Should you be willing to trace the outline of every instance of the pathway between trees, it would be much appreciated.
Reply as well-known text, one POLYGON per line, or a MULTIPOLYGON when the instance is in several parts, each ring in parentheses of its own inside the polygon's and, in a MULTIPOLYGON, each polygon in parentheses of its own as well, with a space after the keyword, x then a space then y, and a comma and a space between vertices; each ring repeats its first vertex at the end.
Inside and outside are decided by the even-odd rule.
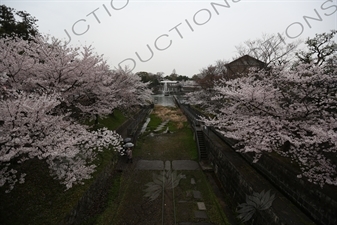
POLYGON ((193 139, 193 134, 187 122, 184 122, 183 128, 177 129, 175 122, 170 121, 167 125, 174 131, 167 133, 163 133, 168 128, 164 126, 161 132, 150 135, 148 131, 139 139, 133 153, 134 159, 132 164, 126 164, 126 158, 122 158, 118 168, 121 172, 120 192, 117 199, 114 200, 115 207, 106 208, 105 215, 109 214, 110 219, 106 219, 99 224, 114 224, 171 225, 175 224, 184 225, 201 224, 205 225, 212 224, 231 224, 227 221, 233 219, 232 215, 225 215, 222 207, 224 202, 220 203, 207 178, 196 160, 197 147, 193 139))

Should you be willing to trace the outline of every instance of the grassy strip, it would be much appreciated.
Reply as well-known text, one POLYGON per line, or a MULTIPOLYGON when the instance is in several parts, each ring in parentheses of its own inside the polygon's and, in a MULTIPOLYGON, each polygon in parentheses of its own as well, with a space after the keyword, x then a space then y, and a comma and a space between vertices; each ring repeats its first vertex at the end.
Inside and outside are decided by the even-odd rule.
POLYGON ((82 123, 91 127, 94 127, 94 129, 97 129, 105 127, 109 129, 110 130, 115 130, 127 120, 127 119, 122 112, 123 111, 117 110, 116 109, 113 113, 105 117, 100 117, 98 118, 98 122, 99 123, 95 124, 95 119, 90 120, 88 119, 82 123))
POLYGON ((150 121, 147 127, 147 130, 153 131, 162 123, 162 119, 156 115, 152 114, 150 114, 150 121))
POLYGON ((212 189, 204 173, 200 171, 181 171, 186 177, 186 179, 182 179, 177 188, 177 194, 179 195, 179 189, 181 194, 176 199, 180 199, 177 202, 178 222, 184 222, 189 221, 198 222, 198 219, 194 217, 194 211, 198 210, 197 206, 197 202, 204 202, 207 210, 206 209, 209 222, 213 224, 229 225, 227 218, 221 207, 219 202, 212 189), (196 190, 201 192, 202 199, 195 199, 192 192, 196 190), (190 182, 192 177, 196 182, 193 186, 190 182), (186 212, 188 208, 194 209, 188 212, 188 215, 186 212))
POLYGON ((230 225, 230 224, 225 213, 224 212, 212 188, 208 182, 206 177, 204 173, 203 175, 202 173, 206 188, 205 186, 205 190, 207 194, 208 192, 208 200, 209 198, 213 207, 212 208, 208 210, 208 214, 214 224, 217 224, 230 225))
POLYGON ((186 121, 184 127, 172 133, 168 134, 160 134, 159 137, 155 136, 154 137, 144 136, 138 139, 133 155, 136 158, 140 158, 148 160, 156 160, 160 159, 167 160, 183 159, 190 160, 197 160, 198 158, 197 146, 193 138, 193 132, 186 121), (167 142, 167 144, 163 145, 163 142, 167 142))
POLYGON ((93 217, 91 222, 90 220, 87 224, 105 225, 109 225, 112 222, 119 205, 120 200, 118 199, 121 191, 122 174, 118 173, 114 175, 114 178, 112 186, 110 190, 109 190, 107 202, 105 210, 103 213, 94 218, 93 217))

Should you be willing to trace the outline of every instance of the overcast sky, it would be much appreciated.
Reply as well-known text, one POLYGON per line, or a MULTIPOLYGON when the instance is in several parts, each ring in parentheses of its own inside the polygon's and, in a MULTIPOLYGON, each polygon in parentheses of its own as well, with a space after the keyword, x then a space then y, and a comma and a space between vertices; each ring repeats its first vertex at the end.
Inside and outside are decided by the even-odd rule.
POLYGON ((38 28, 41 33, 51 35, 63 40, 73 46, 92 45, 98 54, 104 54, 104 58, 108 61, 111 67, 126 66, 133 68, 133 72, 144 71, 153 73, 162 72, 167 76, 175 69, 177 74, 191 76, 198 73, 202 68, 214 63, 218 60, 232 60, 237 54, 235 47, 247 40, 259 38, 264 34, 284 34, 287 38, 286 42, 305 40, 317 33, 327 32, 333 29, 337 29, 337 0, 230 0, 226 1, 222 0, 185 0, 181 1, 147 0, 108 0, 104 1, 72 0, 57 1, 51 0, 20 0, 0 0, 4 4, 17 10, 22 10, 26 11, 38 19, 38 28))

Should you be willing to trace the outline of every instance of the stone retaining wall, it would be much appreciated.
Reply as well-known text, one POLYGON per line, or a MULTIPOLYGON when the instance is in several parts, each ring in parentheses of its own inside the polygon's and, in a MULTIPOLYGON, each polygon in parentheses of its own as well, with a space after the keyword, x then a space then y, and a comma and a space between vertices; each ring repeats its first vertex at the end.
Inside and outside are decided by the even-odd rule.
POLYGON ((278 187, 302 209, 315 220, 317 224, 326 225, 333 225, 337 224, 337 204, 336 199, 337 191, 335 187, 326 185, 322 188, 303 179, 298 179, 297 176, 300 172, 295 170, 293 165, 287 166, 287 162, 284 162, 284 159, 279 159, 275 157, 267 155, 263 155, 260 159, 258 163, 253 163, 253 154, 244 154, 243 157, 278 187))
MULTIPOLYGON (((300 179, 296 176, 302 172, 296 166, 296 164, 291 164, 290 160, 286 158, 278 156, 275 154, 263 154, 257 163, 253 163, 253 153, 243 153, 245 154, 240 154, 245 160, 247 162, 258 171, 293 202, 297 206, 314 220, 318 225, 333 225, 337 224, 337 214, 335 213, 337 208, 337 187, 329 185, 326 185, 322 188, 318 185, 309 182, 304 178, 300 179)), ((221 141, 234 144, 219 134, 221 141)), ((215 133, 217 132, 213 129, 211 130, 215 133)))
POLYGON ((83 224, 86 220, 90 220, 90 218, 96 215, 102 211, 104 207, 108 192, 111 187, 113 178, 115 171, 114 169, 117 162, 117 158, 113 159, 95 179, 93 183, 81 198, 76 205, 72 211, 66 217, 63 222, 63 225, 76 225, 83 224))
MULTIPOLYGON (((253 163, 253 155, 247 153, 245 154, 240 154, 243 159, 242 163, 248 163, 276 187, 299 208, 313 219, 317 224, 324 225, 332 225, 337 224, 337 187, 326 185, 322 188, 303 179, 298 179, 297 176, 301 171, 295 169, 294 165, 289 162, 285 162, 287 159, 265 154, 262 156, 258 163, 253 163)), ((201 112, 196 112, 195 109, 191 108, 187 105, 180 105, 177 100, 177 103, 182 109, 192 125, 195 124, 195 116, 201 112)), ((215 163, 218 159, 216 157, 217 153, 213 153, 219 151, 212 148, 209 143, 208 147, 210 161, 215 163)), ((227 148, 230 148, 231 142, 225 138, 218 136, 219 141, 223 143, 230 143, 227 148)), ((208 132, 204 135, 208 135, 211 132, 208 132)), ((212 132, 216 132, 212 128, 212 132)), ((219 163, 218 167, 222 165, 219 163)))
MULTIPOLYGON (((107 196, 108 192, 111 187, 116 166, 118 161, 118 156, 116 155, 111 161, 103 170, 100 174, 96 175, 93 183, 81 198, 77 204, 71 212, 67 215, 62 224, 63 225, 77 225, 81 224, 92 217, 100 213, 104 209, 107 196)), ((135 131, 131 134, 134 143, 135 143, 138 135, 137 129, 141 124, 144 120, 148 114, 150 107, 145 107, 140 110, 136 115, 130 118, 117 129, 117 133, 121 134, 123 137, 127 135, 130 130, 135 131)))
POLYGON ((246 202, 246 195, 250 195, 254 192, 258 192, 271 190, 271 194, 275 194, 276 198, 270 208, 266 210, 256 212, 251 220, 247 224, 253 224, 284 225, 313 224, 315 223, 302 212, 269 182, 263 177, 238 154, 232 150, 230 146, 226 146, 221 140, 217 141, 215 136, 209 136, 205 135, 205 140, 209 153, 209 160, 213 167, 215 172, 223 187, 226 194, 230 199, 232 207, 235 208, 240 204, 246 202))

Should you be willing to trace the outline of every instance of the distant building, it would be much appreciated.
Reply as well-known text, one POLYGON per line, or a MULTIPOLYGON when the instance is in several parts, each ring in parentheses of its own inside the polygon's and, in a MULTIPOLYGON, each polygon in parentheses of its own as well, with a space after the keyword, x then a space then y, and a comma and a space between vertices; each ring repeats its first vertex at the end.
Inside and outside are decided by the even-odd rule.
POLYGON ((212 65, 208 67, 201 72, 196 79, 197 83, 201 86, 202 89, 207 89, 212 88, 217 80, 223 79, 227 80, 234 79, 247 75, 252 68, 256 68, 258 70, 263 69, 267 67, 265 63, 248 55, 244 55, 231 62, 226 64, 222 63, 218 65, 212 66, 212 65))
POLYGON ((225 65, 227 71, 226 72, 226 77, 230 78, 234 78, 238 76, 243 75, 248 73, 250 68, 254 68, 261 69, 266 68, 266 64, 263 62, 255 58, 248 55, 245 55, 225 65))
POLYGON ((201 86, 196 82, 192 80, 188 80, 188 81, 181 82, 181 87, 182 85, 181 91, 184 92, 192 92, 198 90, 202 89, 201 88, 201 86))
POLYGON ((165 96, 167 96, 171 94, 169 93, 174 93, 182 91, 181 90, 181 86, 178 81, 163 80, 159 82, 164 85, 159 89, 165 96))
POLYGON ((164 80, 160 81, 161 84, 156 87, 154 93, 167 95, 175 93, 186 93, 200 90, 201 89, 210 89, 214 87, 214 82, 220 79, 227 79, 225 80, 233 79, 249 74, 250 69, 255 68, 258 70, 267 68, 266 63, 248 55, 244 55, 229 63, 222 65, 221 71, 216 72, 215 65, 207 68, 211 68, 203 74, 199 74, 195 80, 179 81, 180 82, 164 80))

